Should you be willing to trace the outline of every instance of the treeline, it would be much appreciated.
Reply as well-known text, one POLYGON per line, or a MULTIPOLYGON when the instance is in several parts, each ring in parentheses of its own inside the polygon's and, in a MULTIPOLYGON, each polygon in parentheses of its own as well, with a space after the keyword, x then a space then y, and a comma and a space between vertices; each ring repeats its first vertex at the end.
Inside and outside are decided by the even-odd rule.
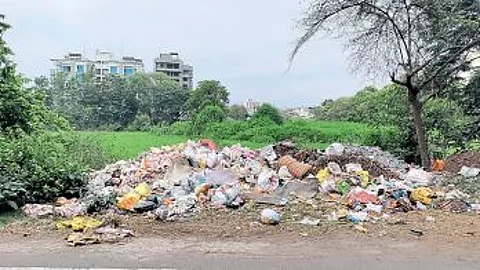
POLYGON ((90 168, 96 168, 109 161, 110 157, 96 144, 80 137, 71 132, 72 128, 67 120, 44 105, 45 98, 44 94, 24 87, 24 80, 16 70, 15 64, 11 60, 12 52, 3 39, 3 34, 11 27, 3 21, 3 17, 0 13, 0 212, 19 207, 26 202, 45 202, 50 201, 60 196, 74 197, 80 194, 87 180, 86 173, 90 168))
MULTIPOLYGON (((406 92, 402 87, 395 85, 389 85, 380 89, 372 87, 367 87, 351 97, 345 97, 334 100, 326 100, 316 108, 316 118, 320 120, 335 121, 348 121, 369 124, 373 126, 393 126, 397 127, 401 140, 391 140, 396 144, 389 146, 390 150, 411 160, 418 160, 414 127, 406 92)), ((456 84, 444 94, 439 94, 434 96, 424 95, 423 117, 427 132, 429 145, 433 156, 439 157, 472 147, 480 137, 480 74, 476 74, 468 83, 460 83, 456 84)))
POLYGON ((43 93, 47 107, 65 117, 77 130, 124 130, 129 128, 138 129, 144 126, 170 124, 186 116, 186 106, 189 94, 187 90, 183 89, 180 85, 163 74, 157 73, 148 74, 140 73, 129 76, 111 76, 101 83, 95 83, 91 74, 87 74, 82 79, 70 78, 60 73, 50 79, 43 77, 35 79, 32 91, 43 93))

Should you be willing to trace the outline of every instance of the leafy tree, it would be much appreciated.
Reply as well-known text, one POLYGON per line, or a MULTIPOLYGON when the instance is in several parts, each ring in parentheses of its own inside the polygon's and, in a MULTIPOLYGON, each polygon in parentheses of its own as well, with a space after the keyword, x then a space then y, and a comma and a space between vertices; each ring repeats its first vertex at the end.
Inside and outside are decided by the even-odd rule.
POLYGON ((25 131, 30 132, 33 130, 30 122, 33 116, 32 111, 31 98, 22 88, 22 81, 15 71, 15 66, 10 58, 13 53, 7 45, 3 38, 4 34, 11 26, 4 22, 4 15, 0 14, 0 131, 4 131, 10 128, 17 127, 25 131))
POLYGON ((189 95, 188 90, 184 89, 176 82, 164 74, 160 73, 145 74, 139 73, 129 77, 129 83, 134 93, 137 93, 140 104, 140 112, 143 114, 148 115, 152 122, 155 124, 165 123, 170 124, 183 118, 186 114, 186 103, 189 95))
MULTIPOLYGON (((405 88, 412 113, 422 165, 426 168, 430 168, 430 161, 424 124, 422 117, 423 102, 421 98, 422 94, 436 88, 435 84, 438 78, 447 75, 451 76, 468 67, 467 52, 480 48, 480 2, 475 0, 380 0, 315 0, 300 24, 305 31, 292 52, 292 60, 303 45, 319 32, 334 33, 339 38, 346 39, 346 47, 351 53, 351 58, 355 68, 369 72, 384 72, 389 74, 391 81, 405 88)), ((447 82, 442 80, 442 86, 447 82)))
POLYGON ((220 108, 225 113, 227 113, 227 106, 229 102, 229 93, 226 87, 222 86, 219 81, 211 80, 208 80, 199 82, 198 86, 195 90, 191 91, 190 96, 188 100, 188 108, 190 116, 194 117, 196 113, 202 111, 205 107, 210 106, 216 106, 220 108))
POLYGON ((472 141, 480 139, 480 71, 472 72, 472 75, 470 79, 458 82, 449 87, 449 91, 445 91, 445 93, 437 93, 436 98, 452 100, 461 107, 464 115, 469 118, 468 121, 462 131, 464 131, 456 138, 455 138, 459 148, 463 149, 467 148, 468 144, 472 141))
MULTIPOLYGON (((317 110, 317 117, 321 120, 348 121, 366 123, 371 125, 376 128, 380 128, 383 126, 395 126, 399 132, 400 137, 391 137, 386 146, 390 151, 402 156, 409 161, 418 161, 418 152, 415 147, 414 129, 411 115, 408 110, 407 95, 403 88, 397 85, 392 84, 381 89, 375 90, 371 90, 365 89, 359 92, 354 96, 347 98, 340 98, 325 106, 320 106, 317 110)), ((445 153, 448 148, 459 147, 451 142, 457 142, 463 131, 471 122, 471 117, 465 114, 460 103, 452 99, 442 98, 436 98, 425 104, 422 114, 425 120, 425 124, 428 130, 429 146, 437 153, 445 153)), ((378 145, 379 143, 372 142, 378 145)))
POLYGON ((201 134, 209 125, 222 122, 225 118, 225 113, 223 109, 221 107, 209 105, 205 107, 199 112, 194 116, 192 124, 193 126, 193 130, 191 130, 197 134, 201 134))
POLYGON ((278 109, 269 104, 262 104, 253 115, 252 120, 263 119, 268 119, 279 125, 283 123, 283 118, 278 109))
POLYGON ((36 79, 33 91, 45 93, 47 104, 54 110, 67 118, 79 129, 97 129, 101 128, 114 129, 123 129, 130 125, 139 114, 146 115, 152 124, 171 123, 184 117, 186 109, 186 102, 188 98, 188 90, 181 88, 179 84, 163 74, 135 74, 129 77, 119 76, 111 76, 105 81, 101 83, 95 82, 93 74, 88 73, 80 80, 73 78, 68 78, 65 74, 59 73, 48 84, 41 78, 36 79))
POLYGON ((229 117, 235 120, 246 120, 248 117, 248 112, 244 105, 241 105, 234 104, 229 107, 229 117))

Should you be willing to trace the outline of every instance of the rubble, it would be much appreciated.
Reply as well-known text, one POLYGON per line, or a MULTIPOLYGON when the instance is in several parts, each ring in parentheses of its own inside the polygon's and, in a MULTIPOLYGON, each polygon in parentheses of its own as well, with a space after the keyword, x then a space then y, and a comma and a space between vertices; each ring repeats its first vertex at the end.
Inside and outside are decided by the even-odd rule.
MULTIPOLYGON (((454 186, 437 184, 437 175, 420 169, 412 168, 402 161, 376 147, 369 147, 334 144, 325 152, 299 149, 293 143, 285 142, 268 146, 260 150, 253 150, 236 145, 219 149, 211 139, 198 142, 189 141, 183 144, 152 149, 135 160, 117 162, 91 174, 87 190, 83 197, 71 200, 63 198, 57 202, 57 206, 47 205, 25 205, 24 210, 27 215, 37 217, 52 215, 81 218, 92 213, 121 215, 134 214, 156 219, 162 222, 171 222, 190 218, 205 208, 234 209, 257 209, 247 206, 251 204, 276 206, 275 210, 268 208, 261 210, 260 221, 265 224, 279 224, 282 210, 290 204, 313 204, 312 200, 320 198, 330 210, 328 215, 323 215, 326 221, 344 220, 355 224, 356 231, 369 232, 361 225, 366 222, 387 219, 396 212, 423 211, 429 208, 441 209, 446 211, 459 212, 470 210, 472 201, 454 186)), ((100 227, 94 234, 84 232, 73 234, 68 242, 73 245, 103 242, 106 234, 109 238, 133 236, 131 233, 100 227)), ((305 216, 300 224, 315 226, 320 223, 319 215, 305 216)))

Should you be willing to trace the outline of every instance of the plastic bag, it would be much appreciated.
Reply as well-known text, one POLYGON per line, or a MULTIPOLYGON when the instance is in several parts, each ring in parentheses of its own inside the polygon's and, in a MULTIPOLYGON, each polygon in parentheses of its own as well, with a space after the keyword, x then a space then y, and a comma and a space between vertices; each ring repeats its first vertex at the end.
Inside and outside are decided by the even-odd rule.
POLYGON ((434 193, 430 188, 422 187, 423 188, 418 188, 413 190, 410 197, 412 201, 418 201, 422 203, 427 205, 431 204, 431 203, 433 199, 431 198, 434 194, 434 193))
POLYGON ((275 211, 275 210, 267 208, 267 209, 262 210, 260 219, 262 223, 270 225, 275 225, 279 223, 280 221, 280 214, 275 211))
POLYGON ((83 217, 75 217, 72 219, 59 222, 55 226, 60 229, 63 228, 72 228, 72 230, 77 231, 83 230, 89 228, 95 228, 100 227, 103 223, 104 222, 93 218, 83 217))

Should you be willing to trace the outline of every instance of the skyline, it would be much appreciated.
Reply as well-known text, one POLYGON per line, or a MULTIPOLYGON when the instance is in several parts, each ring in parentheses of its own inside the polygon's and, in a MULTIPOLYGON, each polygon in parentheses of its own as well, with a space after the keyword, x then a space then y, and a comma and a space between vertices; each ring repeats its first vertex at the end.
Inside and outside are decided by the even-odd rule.
POLYGON ((375 84, 364 76, 351 74, 341 43, 327 37, 318 37, 302 50, 289 69, 288 57, 300 33, 295 26, 306 6, 305 1, 281 1, 265 0, 260 3, 250 0, 230 4, 219 0, 207 0, 200 3, 187 0, 173 2, 165 1, 141 0, 134 3, 123 0, 114 1, 74 0, 69 1, 53 0, 32 1, 20 0, 1 0, 6 20, 12 27, 6 34, 6 39, 15 54, 14 59, 18 66, 18 71, 30 78, 49 74, 52 67, 51 58, 60 57, 70 52, 79 52, 93 55, 96 50, 109 51, 119 58, 125 55, 141 58, 147 71, 152 71, 154 58, 161 52, 177 51, 186 63, 193 65, 195 82, 211 79, 220 81, 230 92, 230 102, 241 104, 248 98, 270 103, 281 108, 318 105, 325 99, 351 95, 368 85, 375 84))

